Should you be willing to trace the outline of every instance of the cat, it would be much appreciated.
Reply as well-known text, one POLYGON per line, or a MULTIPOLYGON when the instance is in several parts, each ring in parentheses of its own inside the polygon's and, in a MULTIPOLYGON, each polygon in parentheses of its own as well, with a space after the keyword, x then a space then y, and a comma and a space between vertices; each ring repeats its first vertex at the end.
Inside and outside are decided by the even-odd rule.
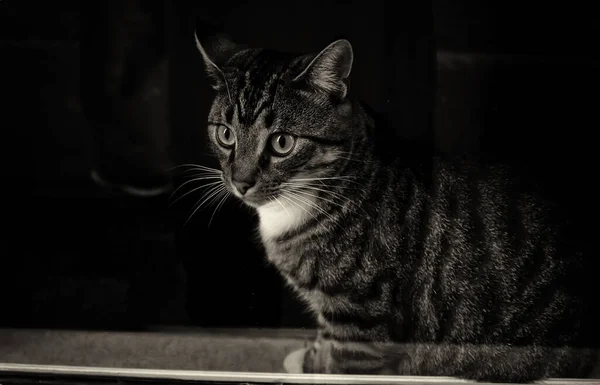
POLYGON ((503 166, 482 163, 462 156, 456 159, 434 154, 429 171, 420 169, 400 156, 388 162, 379 156, 375 138, 379 128, 362 103, 350 95, 348 86, 354 58, 351 42, 337 39, 317 53, 293 53, 245 46, 222 34, 199 38, 195 32, 196 44, 215 95, 208 117, 208 141, 221 167, 219 178, 230 193, 259 214, 258 233, 269 259, 318 319, 318 337, 310 348, 296 353, 304 373, 415 375, 446 376, 490 382, 528 382, 547 377, 588 377, 598 357, 591 309, 584 299, 594 282, 584 253, 576 250, 579 238, 561 234, 553 221, 554 206, 530 192, 520 192, 521 183, 503 166))

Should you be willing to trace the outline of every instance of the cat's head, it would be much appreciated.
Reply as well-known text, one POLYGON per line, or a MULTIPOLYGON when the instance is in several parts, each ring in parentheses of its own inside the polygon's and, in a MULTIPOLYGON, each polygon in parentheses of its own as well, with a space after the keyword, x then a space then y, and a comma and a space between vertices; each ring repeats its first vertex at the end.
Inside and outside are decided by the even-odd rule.
POLYGON ((197 47, 204 61, 206 73, 216 94, 208 117, 208 134, 211 145, 220 163, 223 181, 231 192, 250 206, 259 207, 281 194, 286 185, 335 175, 359 133, 354 131, 352 121, 353 104, 349 101, 347 84, 353 61, 353 49, 347 40, 334 41, 319 52, 310 54, 291 54, 272 50, 243 47, 224 35, 204 39, 196 37, 197 47))

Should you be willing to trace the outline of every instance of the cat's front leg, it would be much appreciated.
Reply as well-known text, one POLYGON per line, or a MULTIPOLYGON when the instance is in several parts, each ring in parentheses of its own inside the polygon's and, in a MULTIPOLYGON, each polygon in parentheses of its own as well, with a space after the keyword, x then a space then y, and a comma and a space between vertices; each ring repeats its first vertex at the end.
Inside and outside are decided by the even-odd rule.
POLYGON ((329 373, 327 374, 335 373, 335 367, 332 367, 330 360, 331 356, 328 347, 327 342, 320 335, 305 353, 302 367, 303 373, 329 373))
POLYGON ((396 366, 387 360, 380 348, 376 344, 341 341, 321 338, 315 342, 313 346, 305 352, 303 366, 303 373, 347 374, 365 374, 388 375, 398 374, 396 366))
POLYGON ((323 340, 323 332, 320 327, 317 332, 317 336, 313 342, 307 347, 293 351, 286 356, 283 366, 287 373, 326 373, 325 367, 321 364, 319 360, 323 359, 323 349, 320 347, 323 340))
POLYGON ((294 351, 287 355, 284 361, 284 367, 287 373, 328 374, 341 373, 338 366, 333 361, 333 357, 331 353, 331 341, 327 340, 323 337, 323 330, 319 329, 316 339, 308 347, 294 351))

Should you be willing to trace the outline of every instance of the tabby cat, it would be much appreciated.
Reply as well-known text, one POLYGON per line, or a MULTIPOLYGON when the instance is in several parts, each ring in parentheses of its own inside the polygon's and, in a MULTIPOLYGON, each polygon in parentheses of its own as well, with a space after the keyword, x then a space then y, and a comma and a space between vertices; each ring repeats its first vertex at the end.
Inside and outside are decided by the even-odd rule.
POLYGON ((195 39, 215 94, 208 121, 208 137, 221 166, 220 180, 234 196, 257 211, 260 220, 259 231, 267 256, 316 316, 320 330, 313 346, 301 352, 301 367, 305 373, 436 375, 489 381, 526 382, 546 377, 588 377, 598 356, 588 333, 594 329, 591 308, 582 300, 592 281, 586 277, 584 253, 574 251, 576 237, 559 238, 559 227, 553 226, 551 206, 531 193, 518 191, 520 183, 501 166, 482 167, 466 158, 455 161, 436 155, 426 173, 406 165, 400 156, 392 163, 382 161, 375 145, 376 124, 363 105, 348 94, 348 80, 353 62, 353 48, 347 40, 336 40, 318 53, 298 54, 242 46, 224 35, 195 39))

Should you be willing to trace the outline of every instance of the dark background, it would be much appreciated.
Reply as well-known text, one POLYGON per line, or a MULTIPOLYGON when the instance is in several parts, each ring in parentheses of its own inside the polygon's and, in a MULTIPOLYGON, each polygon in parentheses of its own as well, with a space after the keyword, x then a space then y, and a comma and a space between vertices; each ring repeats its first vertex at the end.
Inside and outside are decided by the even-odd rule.
POLYGON ((212 210, 199 211, 184 227, 195 201, 192 194, 169 208, 168 196, 146 199, 127 196, 96 186, 89 178, 90 168, 103 167, 124 180, 156 176, 164 164, 198 163, 214 165, 205 154, 205 121, 212 94, 204 77, 202 63, 193 43, 194 27, 216 26, 243 43, 300 52, 321 49, 338 36, 351 39, 356 56, 351 89, 396 129, 384 132, 391 144, 416 140, 424 151, 475 152, 514 163, 582 221, 594 220, 596 209, 594 189, 599 63, 597 45, 600 29, 590 5, 530 5, 499 1, 372 1, 235 2, 193 3, 132 0, 102 2, 1 0, 0 5, 0 92, 2 96, 3 209, 4 235, 0 281, 0 326, 138 329, 158 325, 297 327, 311 325, 311 319, 266 261, 253 235, 256 217, 231 199, 207 227, 212 210))

